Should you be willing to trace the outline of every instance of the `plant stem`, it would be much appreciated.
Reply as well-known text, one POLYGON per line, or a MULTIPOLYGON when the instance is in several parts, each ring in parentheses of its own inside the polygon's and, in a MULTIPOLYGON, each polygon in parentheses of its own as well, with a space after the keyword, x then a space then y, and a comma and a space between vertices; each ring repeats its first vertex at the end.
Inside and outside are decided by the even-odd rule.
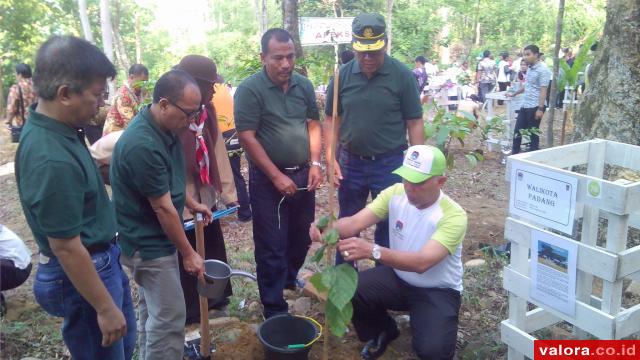
MULTIPOLYGON (((333 225, 333 220, 335 212, 335 196, 336 192, 335 185, 335 166, 336 132, 336 128, 335 126, 338 115, 339 81, 339 67, 337 63, 334 66, 333 104, 332 113, 333 119, 331 128, 332 140, 328 146, 331 148, 329 152, 330 156, 327 160, 328 164, 329 184, 328 198, 329 221, 328 228, 331 229, 333 225)), ((328 360, 329 346, 330 336, 327 318, 325 313, 325 324, 323 350, 322 360, 328 360)), ((327 266, 333 266, 334 262, 334 252, 332 248, 328 246, 325 257, 327 266)))

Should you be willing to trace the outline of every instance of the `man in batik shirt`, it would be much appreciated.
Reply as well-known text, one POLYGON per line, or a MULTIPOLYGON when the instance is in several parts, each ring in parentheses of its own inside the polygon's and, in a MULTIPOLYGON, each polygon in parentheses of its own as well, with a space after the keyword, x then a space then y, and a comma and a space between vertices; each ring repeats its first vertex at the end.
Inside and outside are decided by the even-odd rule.
POLYGON ((21 63, 15 66, 17 83, 10 88, 7 100, 7 118, 6 122, 8 126, 22 127, 28 115, 30 105, 35 102, 36 95, 33 89, 32 80, 32 73, 29 65, 21 63))
POLYGON ((141 99, 142 83, 148 80, 148 70, 144 65, 138 64, 134 64, 129 69, 129 73, 128 82, 119 89, 105 121, 103 131, 103 136, 111 132, 124 130, 137 113, 141 103, 141 99))

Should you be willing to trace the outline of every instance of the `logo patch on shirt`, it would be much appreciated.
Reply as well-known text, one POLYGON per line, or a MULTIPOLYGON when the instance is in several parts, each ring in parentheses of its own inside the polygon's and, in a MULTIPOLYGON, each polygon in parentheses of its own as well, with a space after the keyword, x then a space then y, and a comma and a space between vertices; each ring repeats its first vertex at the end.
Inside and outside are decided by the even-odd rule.
POLYGON ((394 237, 395 237, 399 240, 403 240, 404 238, 404 234, 403 236, 402 232, 404 225, 404 223, 400 220, 396 220, 396 222, 392 232, 394 237))

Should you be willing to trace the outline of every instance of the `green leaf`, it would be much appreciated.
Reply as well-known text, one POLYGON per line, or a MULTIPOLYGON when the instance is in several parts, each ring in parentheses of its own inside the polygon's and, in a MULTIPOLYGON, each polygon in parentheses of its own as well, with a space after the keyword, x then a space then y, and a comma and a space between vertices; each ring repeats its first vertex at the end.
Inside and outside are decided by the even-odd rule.
POLYGON ((466 158, 473 167, 477 166, 477 162, 478 162, 476 158, 473 154, 466 154, 465 156, 466 158))
POLYGON ((346 333, 347 327, 351 320, 353 313, 353 308, 350 302, 345 305, 342 309, 336 308, 334 304, 330 302, 326 302, 325 309, 325 314, 329 329, 335 336, 341 337, 346 333))
POLYGON ((336 268, 334 267, 328 267, 321 273, 321 277, 322 285, 329 291, 335 286, 336 272, 336 268))
POLYGON ((325 244, 318 248, 314 254, 311 258, 311 261, 316 262, 318 262, 317 263, 321 261, 324 255, 327 245, 325 244))
POLYGON ((476 122, 476 118, 475 117, 472 113, 462 110, 458 110, 458 114, 459 113, 464 116, 464 118, 468 119, 470 121, 475 123, 476 122))
POLYGON ((485 158, 482 153, 481 153, 477 151, 476 150, 473 154, 478 161, 484 161, 485 159, 485 158))
POLYGON ((436 126, 429 122, 425 122, 424 126, 425 136, 425 140, 427 140, 433 137, 436 132, 437 128, 436 126))
POLYGON ((357 284, 358 276, 356 270, 350 265, 344 263, 335 267, 335 277, 333 278, 333 282, 329 290, 328 301, 332 303, 339 309, 342 309, 346 304, 350 302, 357 288, 357 284))
POLYGON ((322 273, 316 273, 309 278, 309 280, 314 287, 320 292, 327 292, 328 288, 323 284, 322 279, 322 273))
POLYGON ((453 154, 447 153, 446 158, 447 167, 450 169, 453 168, 454 161, 454 157, 453 154))
POLYGON ((338 242, 339 238, 339 233, 337 229, 333 228, 323 234, 322 238, 324 242, 328 245, 334 245, 338 242))
POLYGON ((448 137, 451 130, 448 126, 441 126, 438 131, 438 133, 436 139, 436 143, 439 144, 444 144, 448 137))
POLYGON ((324 230, 328 225, 330 221, 330 216, 328 215, 322 215, 318 221, 317 220, 316 226, 320 231, 324 230))

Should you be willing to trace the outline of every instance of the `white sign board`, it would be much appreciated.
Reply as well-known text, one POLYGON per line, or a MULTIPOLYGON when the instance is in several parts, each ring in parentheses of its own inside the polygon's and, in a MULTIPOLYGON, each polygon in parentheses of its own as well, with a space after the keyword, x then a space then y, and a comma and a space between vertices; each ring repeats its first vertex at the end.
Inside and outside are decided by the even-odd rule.
POLYGON ((578 249, 577 244, 568 241, 563 237, 550 233, 531 229, 531 283, 530 294, 531 298, 539 301, 552 308, 571 316, 575 316, 575 298, 577 253, 578 249))
POLYGON ((324 18, 320 17, 299 17, 299 33, 302 46, 317 45, 328 45, 350 43, 352 39, 351 29, 351 25, 354 18, 350 17, 333 18, 329 17, 324 18))
POLYGON ((511 168, 510 197, 509 210, 512 214, 517 215, 540 224, 573 236, 573 226, 575 211, 576 199, 577 179, 561 174, 514 161, 511 168))

